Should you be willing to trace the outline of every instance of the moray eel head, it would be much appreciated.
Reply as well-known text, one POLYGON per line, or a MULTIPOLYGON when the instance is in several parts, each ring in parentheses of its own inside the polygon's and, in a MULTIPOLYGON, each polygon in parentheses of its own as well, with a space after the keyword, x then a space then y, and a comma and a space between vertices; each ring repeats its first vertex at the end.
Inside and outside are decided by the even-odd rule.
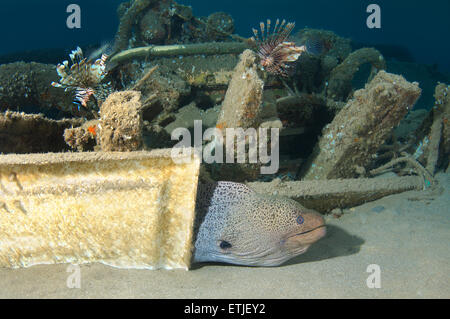
POLYGON ((258 194, 243 184, 228 182, 220 182, 216 184, 201 188, 197 197, 197 213, 199 217, 196 223, 196 231, 197 235, 195 243, 194 261, 205 262, 223 262, 242 265, 255 266, 277 266, 294 257, 305 252, 311 244, 325 236, 326 230, 323 217, 319 213, 305 208, 291 199, 258 194))

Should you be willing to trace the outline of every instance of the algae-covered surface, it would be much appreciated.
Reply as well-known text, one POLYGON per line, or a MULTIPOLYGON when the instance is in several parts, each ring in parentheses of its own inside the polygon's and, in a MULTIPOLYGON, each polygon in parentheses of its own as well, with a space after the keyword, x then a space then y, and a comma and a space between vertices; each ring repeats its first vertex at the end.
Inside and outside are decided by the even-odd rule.
MULTIPOLYGON (((279 21, 268 7, 265 15, 246 9, 246 2, 236 2, 234 16, 221 10, 202 17, 187 1, 163 0, 111 1, 115 14, 102 16, 116 22, 109 43, 99 43, 99 38, 70 38, 70 44, 45 44, 59 49, 32 48, 0 57, 0 298, 450 298, 450 212, 450 95, 450 76, 434 53, 446 51, 442 41, 433 41, 433 53, 422 57, 416 41, 405 44, 413 29, 404 30, 383 13, 383 43, 377 44, 377 12, 367 20, 365 7, 358 16, 341 2, 343 12, 355 19, 335 20, 336 8, 321 7, 311 15, 310 2, 289 3, 279 21), (174 144, 205 153, 193 167, 170 163, 174 144), (230 182, 207 201, 195 194, 204 182, 230 182), (174 246, 183 246, 182 271, 154 261, 175 253, 174 246), (340 27, 355 21, 368 22, 364 39, 340 27), (147 151, 164 152, 166 164, 138 161, 147 151), (125 158, 130 158, 130 170, 106 167, 110 152, 121 152, 115 157, 123 167, 125 158), (204 259, 196 259, 199 223, 208 249, 204 259), (253 191, 263 194, 273 206, 254 206, 247 196, 253 191), (310 226, 305 211, 312 210, 320 224, 310 226), (320 25, 329 10, 333 10, 333 23, 320 25), (90 170, 84 172, 75 163, 89 161, 90 170), (151 270, 137 269, 136 262, 152 264, 151 270), (288 197, 289 205, 275 206, 282 196, 288 197), (274 252, 294 258, 287 261, 273 257, 274 252), (89 207, 89 196, 102 199, 89 207), (154 246, 151 262, 144 253, 154 246), (293 12, 298 12, 314 18, 314 23, 293 12), (245 136, 233 135, 233 130, 245 130, 245 136), (34 178, 27 184, 27 166, 34 178), (226 260, 240 265, 214 263, 218 260, 226 260), (152 232, 146 241, 137 235, 152 232), (226 142, 227 147, 221 155, 220 142, 226 142), (284 224, 282 216, 296 216, 284 224), (239 13, 251 14, 238 22, 239 13), (208 135, 215 140, 213 153, 208 135), (271 264, 277 267, 243 266, 271 264), (245 206, 256 213, 247 215, 245 206)), ((52 13, 62 24, 60 30, 33 28, 44 34, 65 30, 85 32, 85 14, 98 16, 99 12, 83 4, 83 27, 76 31, 77 4, 73 12, 52 13)), ((430 42, 436 34, 419 26, 430 42)), ((30 39, 17 36, 21 44, 32 45, 30 39)), ((211 10, 218 2, 204 2, 211 10)), ((13 53, 13 44, 6 41, 13 53)))
POLYGON ((413 191, 391 196, 353 208, 337 219, 331 215, 327 218, 328 232, 326 237, 311 247, 308 252, 293 259, 283 266, 266 268, 245 267, 221 264, 197 264, 189 271, 180 270, 172 271, 163 270, 158 271, 118 269, 99 264, 82 265, 80 269, 81 279, 80 288, 68 288, 67 282, 72 273, 67 271, 69 265, 40 265, 25 269, 0 269, 0 298, 373 298, 450 298, 450 280, 448 263, 450 259, 449 232, 450 174, 439 174, 438 179, 445 190, 439 195, 413 191), (381 272, 381 288, 368 288, 366 282, 369 275, 366 268, 372 264, 379 264, 381 272))

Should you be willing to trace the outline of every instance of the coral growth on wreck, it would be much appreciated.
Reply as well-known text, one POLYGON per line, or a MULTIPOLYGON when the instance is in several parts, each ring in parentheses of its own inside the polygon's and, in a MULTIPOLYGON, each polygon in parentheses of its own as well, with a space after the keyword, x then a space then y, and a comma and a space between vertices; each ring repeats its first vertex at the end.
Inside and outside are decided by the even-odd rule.
MULTIPOLYGON (((53 65, 18 62, 0 66, 0 110, 26 111, 32 106, 59 119, 72 113, 80 122, 65 128, 64 141, 74 150, 130 151, 174 145, 169 135, 177 127, 193 128, 194 120, 202 120, 203 128, 280 128, 280 172, 271 176, 261 176, 258 167, 240 165, 208 167, 210 177, 238 181, 270 180, 277 177, 284 179, 327 179, 337 177, 369 176, 371 171, 386 163, 386 157, 399 157, 406 150, 421 166, 448 166, 448 108, 433 112, 413 142, 396 142, 392 130, 412 107, 413 99, 403 102, 405 96, 416 97, 419 88, 391 74, 379 73, 389 65, 381 53, 375 48, 352 49, 351 40, 339 36, 332 31, 304 28, 294 33, 294 23, 281 20, 261 22, 250 40, 234 34, 235 21, 228 13, 216 12, 204 17, 196 17, 192 8, 169 0, 130 0, 121 2, 118 9, 119 25, 111 58, 104 54, 98 60, 85 58, 80 47, 72 52, 69 59, 58 65, 56 73, 53 65), (438 148, 443 155, 435 156, 438 148), (113 90, 122 92, 111 95, 113 90)), ((448 105, 447 91, 442 88, 436 103, 448 105)))
POLYGON ((216 41, 224 41, 231 38, 240 38, 232 34, 234 31, 234 21, 230 15, 223 12, 217 12, 213 13, 207 17, 195 17, 191 7, 179 4, 172 0, 166 0, 162 1, 154 0, 132 0, 123 2, 118 7, 118 12, 120 23, 115 39, 115 45, 116 51, 120 51, 132 48, 155 44, 196 43, 216 41))

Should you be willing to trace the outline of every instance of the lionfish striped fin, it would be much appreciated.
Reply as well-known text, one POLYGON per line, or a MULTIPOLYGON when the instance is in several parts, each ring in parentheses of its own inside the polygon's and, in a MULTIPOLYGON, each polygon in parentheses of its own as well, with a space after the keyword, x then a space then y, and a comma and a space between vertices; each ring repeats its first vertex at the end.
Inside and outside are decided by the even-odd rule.
POLYGON ((252 30, 254 35, 254 39, 258 42, 262 42, 261 41, 258 35, 258 30, 254 28, 252 30))
POLYGON ((262 41, 265 41, 266 37, 265 36, 265 27, 264 22, 260 22, 260 26, 261 34, 262 41))
POLYGON ((280 40, 280 43, 286 41, 292 31, 295 26, 295 23, 287 23, 285 27, 282 29, 280 28, 279 36, 280 40))
POLYGON ((274 27, 273 34, 276 34, 277 33, 277 29, 279 25, 279 21, 280 22, 278 18, 277 19, 274 27))
POLYGON ((260 59, 259 63, 262 68, 268 72, 277 75, 288 76, 288 70, 291 66, 290 63, 295 62, 305 50, 305 46, 297 47, 294 42, 287 41, 290 34, 295 27, 295 23, 289 22, 287 24, 284 18, 280 24, 280 19, 277 19, 272 30, 272 23, 270 19, 267 19, 267 23, 261 22, 259 28, 261 32, 259 36, 259 30, 253 29, 253 32, 257 41, 257 53, 260 59))
POLYGON ((75 99, 74 103, 77 104, 79 104, 86 108, 87 108, 87 103, 92 95, 95 93, 93 89, 91 88, 87 88, 77 87, 75 93, 75 99))

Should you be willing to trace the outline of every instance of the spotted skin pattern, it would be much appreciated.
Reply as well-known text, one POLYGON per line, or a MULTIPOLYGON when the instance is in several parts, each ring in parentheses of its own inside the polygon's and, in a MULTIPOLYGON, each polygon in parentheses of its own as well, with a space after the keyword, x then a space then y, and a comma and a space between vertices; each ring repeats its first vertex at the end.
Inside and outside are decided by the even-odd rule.
POLYGON ((294 257, 305 252, 311 244, 323 237, 326 233, 323 217, 318 213, 303 207, 291 199, 258 194, 243 184, 231 182, 219 182, 214 184, 199 185, 196 206, 197 215, 194 228, 196 235, 195 241, 194 262, 221 262, 252 266, 277 266, 294 257))

